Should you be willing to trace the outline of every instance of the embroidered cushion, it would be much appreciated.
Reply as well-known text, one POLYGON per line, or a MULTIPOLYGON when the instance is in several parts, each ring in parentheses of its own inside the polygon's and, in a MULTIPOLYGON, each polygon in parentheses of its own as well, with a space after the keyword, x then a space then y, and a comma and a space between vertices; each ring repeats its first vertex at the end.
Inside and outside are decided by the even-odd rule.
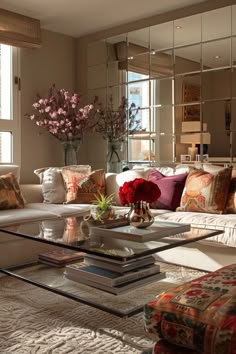
POLYGON ((236 214, 236 177, 234 177, 231 179, 230 186, 228 196, 226 207, 226 213, 236 214))
POLYGON ((165 341, 162 340, 158 342, 154 346, 152 354, 199 354, 199 352, 193 351, 187 348, 185 348, 171 344, 165 341))
POLYGON ((92 172, 87 176, 78 172, 72 171, 63 168, 62 173, 66 187, 66 203, 80 203, 78 204, 90 203, 95 200, 95 195, 98 191, 103 194, 105 194, 105 171, 101 169, 102 170, 96 170, 92 172))
POLYGON ((161 209, 174 210, 179 206, 187 175, 186 173, 182 174, 169 176, 165 176, 156 169, 151 169, 149 172, 148 180, 153 182, 158 185, 161 192, 161 196, 159 197, 157 201, 151 204, 151 208, 157 209, 161 209))
POLYGON ((64 169, 67 169, 79 172, 85 175, 89 174, 91 171, 91 166, 87 165, 70 165, 72 166, 60 167, 52 167, 40 168, 34 171, 34 172, 39 178, 42 185, 42 191, 43 195, 44 203, 54 203, 59 204, 65 202, 66 194, 64 182, 61 171, 64 169))
POLYGON ((14 174, 11 172, 7 174, 0 176, 0 208, 1 210, 8 209, 13 209, 24 208, 24 202, 17 179, 14 174))
POLYGON ((231 178, 232 168, 227 168, 223 169, 215 173, 209 173, 200 169, 193 169, 189 173, 187 177, 184 190, 181 199, 180 206, 175 210, 180 211, 202 212, 211 213, 217 213, 222 214, 225 210, 231 178))
POLYGON ((181 285, 159 295, 156 299, 145 306, 145 327, 148 332, 158 334, 160 338, 170 343, 203 353, 216 353, 232 354, 236 352, 236 263, 220 269, 189 282, 181 285))

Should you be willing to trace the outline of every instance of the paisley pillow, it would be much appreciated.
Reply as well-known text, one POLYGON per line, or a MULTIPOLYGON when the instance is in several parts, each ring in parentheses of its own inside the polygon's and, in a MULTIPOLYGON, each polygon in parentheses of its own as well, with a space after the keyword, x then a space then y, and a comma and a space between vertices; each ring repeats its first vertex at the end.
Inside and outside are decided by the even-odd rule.
POLYGON ((19 185, 15 176, 13 173, 8 173, 8 174, 0 176, 0 208, 1 210, 12 209, 24 208, 24 202, 23 197, 21 193, 19 185))
POLYGON ((99 192, 105 195, 105 171, 102 169, 93 171, 89 175, 85 175, 81 173, 71 170, 63 169, 62 174, 66 187, 66 203, 76 203, 81 204, 90 203, 95 200, 95 194, 99 192))
POLYGON ((209 173, 200 169, 193 169, 189 173, 187 177, 184 190, 181 199, 180 206, 175 210, 178 211, 201 212, 221 214, 224 213, 226 205, 231 178, 232 168, 226 168, 219 171, 215 173, 209 173))

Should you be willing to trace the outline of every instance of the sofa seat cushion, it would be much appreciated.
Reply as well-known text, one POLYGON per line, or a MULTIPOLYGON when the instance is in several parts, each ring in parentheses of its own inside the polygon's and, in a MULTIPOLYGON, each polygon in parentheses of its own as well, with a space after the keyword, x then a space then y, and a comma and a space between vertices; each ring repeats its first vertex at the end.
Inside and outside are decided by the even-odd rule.
POLYGON ((155 217, 155 220, 185 223, 190 224, 194 227, 206 228, 213 229, 222 230, 223 233, 202 241, 200 242, 216 242, 227 246, 236 247, 236 220, 235 215, 231 214, 213 214, 205 213, 183 212, 171 212, 167 213, 162 213, 155 217))
POLYGON ((156 299, 145 306, 145 327, 148 332, 157 334, 160 338, 165 340, 170 343, 203 353, 216 353, 232 354, 236 352, 236 310, 235 306, 236 300, 236 264, 233 264, 171 289, 159 295, 156 299))
POLYGON ((154 347, 153 350, 152 354, 199 354, 199 352, 190 350, 189 348, 185 348, 171 344, 163 340, 161 340, 157 342, 154 347))
POLYGON ((21 223, 30 222, 41 220, 51 219, 58 218, 58 216, 48 211, 39 210, 31 209, 33 208, 29 208, 28 209, 27 204, 24 209, 16 209, 2 210, 0 213, 0 226, 3 227, 3 226, 16 225, 21 223))
POLYGON ((55 204, 35 203, 28 203, 30 204, 26 204, 26 208, 33 210, 31 211, 36 211, 36 210, 44 212, 49 213, 58 217, 59 217, 80 216, 88 213, 90 209, 90 205, 75 205, 77 204, 71 205, 61 205, 55 204))

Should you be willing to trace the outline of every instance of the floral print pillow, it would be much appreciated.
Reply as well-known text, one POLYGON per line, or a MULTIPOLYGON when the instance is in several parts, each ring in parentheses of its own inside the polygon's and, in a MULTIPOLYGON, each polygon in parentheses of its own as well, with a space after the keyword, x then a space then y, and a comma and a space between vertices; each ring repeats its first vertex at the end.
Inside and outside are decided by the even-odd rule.
POLYGON ((8 174, 0 176, 0 208, 1 210, 6 209, 11 209, 24 208, 24 202, 20 189, 19 185, 16 178, 13 173, 8 173, 8 174))
POLYGON ((200 169, 192 169, 189 173, 187 177, 184 190, 181 198, 180 205, 176 210, 177 211, 200 212, 221 214, 225 212, 226 205, 231 178, 232 168, 225 168, 216 173, 209 173, 200 169))
POLYGON ((181 285, 161 294, 153 301, 147 304, 145 308, 145 327, 148 332, 158 334, 160 338, 169 343, 193 350, 201 353, 228 354, 236 353, 236 263, 203 276, 192 281, 181 285))

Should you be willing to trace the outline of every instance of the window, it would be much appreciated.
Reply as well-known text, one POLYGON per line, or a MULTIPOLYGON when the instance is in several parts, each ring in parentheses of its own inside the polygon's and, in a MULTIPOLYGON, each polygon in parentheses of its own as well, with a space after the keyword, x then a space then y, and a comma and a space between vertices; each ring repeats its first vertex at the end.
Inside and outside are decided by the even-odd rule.
POLYGON ((6 45, 0 44, 0 163, 15 163, 20 164, 20 135, 19 112, 19 62, 19 49, 6 45))
POLYGON ((154 157, 154 142, 150 140, 150 135, 154 129, 155 119, 153 115, 153 110, 150 110, 149 106, 155 104, 155 102, 149 103, 149 96, 153 102, 155 96, 154 91, 155 91, 154 82, 148 80, 149 76, 145 75, 135 72, 127 71, 128 79, 128 98, 129 102, 135 103, 136 106, 140 108, 137 118, 141 120, 141 125, 144 130, 144 132, 132 135, 129 136, 128 145, 128 160, 133 162, 144 161, 148 161, 153 160, 154 157), (150 156, 150 151, 153 152, 152 156, 150 156), (151 95, 149 95, 149 90, 151 90, 151 95))

